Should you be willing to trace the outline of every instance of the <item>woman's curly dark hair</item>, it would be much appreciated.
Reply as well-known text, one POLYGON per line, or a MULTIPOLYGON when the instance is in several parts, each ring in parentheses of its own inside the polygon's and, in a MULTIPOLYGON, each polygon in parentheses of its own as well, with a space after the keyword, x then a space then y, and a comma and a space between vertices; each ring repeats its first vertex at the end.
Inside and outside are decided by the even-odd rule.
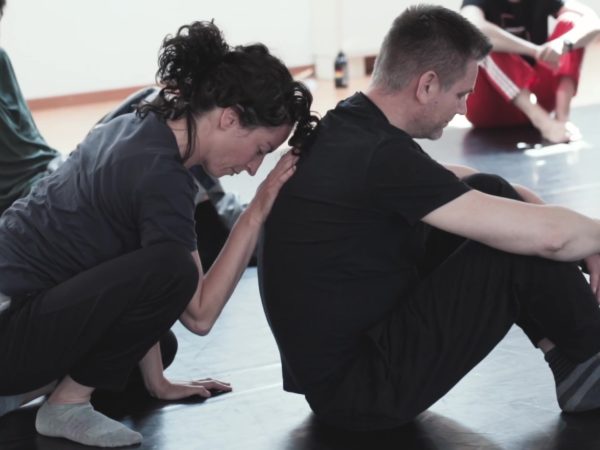
POLYGON ((262 44, 231 47, 226 43, 221 32, 213 22, 201 21, 180 27, 176 35, 166 37, 161 48, 157 81, 162 87, 157 97, 153 101, 137 106, 138 113, 142 118, 151 111, 166 120, 186 117, 188 142, 185 158, 189 157, 192 151, 196 131, 194 117, 217 107, 232 107, 238 113, 241 125, 248 128, 263 126, 274 127, 286 124, 297 125, 288 143, 299 151, 307 146, 319 120, 311 111, 312 95, 303 83, 294 81, 288 70, 281 61, 269 53, 268 49, 262 44))

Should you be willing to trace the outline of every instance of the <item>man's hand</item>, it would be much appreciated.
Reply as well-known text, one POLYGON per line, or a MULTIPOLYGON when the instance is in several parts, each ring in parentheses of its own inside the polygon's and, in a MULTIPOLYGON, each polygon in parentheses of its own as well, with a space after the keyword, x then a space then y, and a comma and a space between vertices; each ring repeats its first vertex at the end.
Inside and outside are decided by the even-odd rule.
POLYGON ((538 61, 543 63, 547 65, 553 69, 557 69, 559 67, 560 59, 564 52, 565 47, 563 39, 558 38, 543 44, 539 46, 536 58, 538 61))

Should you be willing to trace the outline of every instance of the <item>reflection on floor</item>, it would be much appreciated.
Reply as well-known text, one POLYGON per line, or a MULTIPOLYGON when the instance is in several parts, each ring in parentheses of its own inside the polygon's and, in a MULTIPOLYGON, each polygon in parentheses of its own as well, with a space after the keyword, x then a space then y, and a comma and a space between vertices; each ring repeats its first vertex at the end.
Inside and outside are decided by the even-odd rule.
POLYGON ((540 140, 539 132, 529 127, 505 129, 492 129, 448 128, 441 140, 420 142, 423 148, 435 158, 442 161, 469 165, 481 171, 499 174, 513 182, 519 183, 529 187, 541 195, 546 202, 560 204, 595 217, 600 217, 600 178, 598 171, 600 164, 600 129, 598 125, 598 115, 600 111, 600 105, 589 105, 575 108, 572 114, 572 119, 582 131, 583 139, 569 144, 547 145, 540 140))
MULTIPOLYGON (((584 450, 600 448, 600 412, 575 416, 561 414, 555 401, 552 377, 540 353, 533 349, 520 330, 514 327, 501 344, 447 395, 408 426, 382 433, 357 434, 340 432, 319 426, 302 397, 282 392, 277 350, 262 313, 254 269, 248 269, 212 333, 205 337, 195 337, 178 325, 174 328, 180 340, 180 353, 168 373, 175 378, 214 377, 233 382, 234 392, 207 400, 168 404, 145 398, 124 398, 102 410, 144 434, 143 449, 178 450, 197 449, 294 450, 399 449, 441 450, 488 449, 584 450)), ((567 145, 544 146, 535 131, 527 129, 473 131, 465 128, 449 128, 440 141, 422 143, 425 150, 440 160, 470 165, 482 170, 496 173, 537 190, 546 201, 571 207, 600 218, 600 130, 596 124, 600 106, 585 106, 574 109, 573 118, 583 131, 584 141, 567 145)), ((89 448, 64 441, 37 436, 33 428, 34 416, 38 405, 34 403, 0 420, 0 449, 5 450, 23 450, 42 449, 57 450, 89 448)))

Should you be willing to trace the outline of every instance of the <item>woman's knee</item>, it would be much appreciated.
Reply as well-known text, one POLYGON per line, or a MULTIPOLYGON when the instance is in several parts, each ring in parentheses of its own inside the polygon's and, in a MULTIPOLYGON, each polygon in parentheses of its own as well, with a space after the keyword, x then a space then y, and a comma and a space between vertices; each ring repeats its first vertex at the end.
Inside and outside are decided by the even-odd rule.
POLYGON ((182 301, 189 301, 192 297, 197 287, 199 279, 199 271, 190 251, 182 245, 178 243, 167 242, 152 246, 145 249, 151 254, 147 255, 152 266, 149 270, 159 278, 163 284, 166 280, 162 276, 168 277, 169 285, 181 292, 182 301))
POLYGON ((165 369, 171 365, 175 358, 178 348, 178 341, 175 335, 171 329, 159 340, 163 366, 165 369))
POLYGON ((190 276, 198 273, 197 267, 192 256, 192 251, 189 250, 184 246, 178 243, 170 242, 162 243, 147 248, 152 249, 155 262, 163 269, 175 269, 184 275, 190 276))

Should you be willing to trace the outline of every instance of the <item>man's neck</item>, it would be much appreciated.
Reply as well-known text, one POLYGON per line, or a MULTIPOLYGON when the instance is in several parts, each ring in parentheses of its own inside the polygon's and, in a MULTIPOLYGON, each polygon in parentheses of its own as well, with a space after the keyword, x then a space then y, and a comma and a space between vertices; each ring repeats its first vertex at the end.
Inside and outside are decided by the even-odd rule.
POLYGON ((378 86, 370 85, 364 93, 382 112, 388 120, 390 124, 402 130, 411 135, 412 124, 414 108, 418 106, 413 98, 410 94, 410 89, 406 88, 401 90, 392 92, 382 89, 378 86))

